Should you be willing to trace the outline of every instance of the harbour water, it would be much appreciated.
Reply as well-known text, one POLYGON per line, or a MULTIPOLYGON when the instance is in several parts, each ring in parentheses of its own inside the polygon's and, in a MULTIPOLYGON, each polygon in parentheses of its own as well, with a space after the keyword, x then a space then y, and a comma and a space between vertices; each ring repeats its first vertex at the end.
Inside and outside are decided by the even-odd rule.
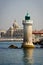
POLYGON ((19 47, 21 47, 22 43, 23 42, 15 42, 11 41, 13 42, 0 42, 0 65, 43 65, 43 49, 42 48, 28 49, 12 49, 8 48, 11 44, 15 45, 19 47))

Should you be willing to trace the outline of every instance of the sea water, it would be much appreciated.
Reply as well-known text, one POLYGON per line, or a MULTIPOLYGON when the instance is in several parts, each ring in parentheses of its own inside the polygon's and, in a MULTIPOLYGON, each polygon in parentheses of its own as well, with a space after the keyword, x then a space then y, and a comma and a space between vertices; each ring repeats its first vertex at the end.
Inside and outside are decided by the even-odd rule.
POLYGON ((0 42, 0 65, 43 65, 43 49, 39 48, 31 49, 12 49, 8 48, 9 46, 13 44, 14 45, 19 46, 17 47, 21 47, 22 43, 23 42, 15 42, 11 41, 13 42, 0 42))

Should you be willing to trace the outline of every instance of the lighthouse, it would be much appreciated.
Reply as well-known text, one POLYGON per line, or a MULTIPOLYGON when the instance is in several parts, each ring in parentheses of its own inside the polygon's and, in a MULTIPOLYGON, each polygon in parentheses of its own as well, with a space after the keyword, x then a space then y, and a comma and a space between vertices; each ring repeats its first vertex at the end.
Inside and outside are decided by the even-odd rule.
POLYGON ((34 46, 32 42, 32 26, 33 22, 30 18, 30 15, 27 13, 25 17, 25 20, 22 21, 23 26, 23 30, 24 34, 23 41, 22 48, 34 48, 34 46))

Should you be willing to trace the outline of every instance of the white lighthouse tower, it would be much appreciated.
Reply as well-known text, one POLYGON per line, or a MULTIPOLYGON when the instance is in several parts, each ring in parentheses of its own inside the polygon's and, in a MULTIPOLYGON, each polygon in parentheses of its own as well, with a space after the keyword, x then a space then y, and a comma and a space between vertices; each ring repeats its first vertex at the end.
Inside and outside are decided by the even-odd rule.
POLYGON ((33 22, 34 21, 30 20, 30 17, 28 13, 27 13, 25 17, 25 20, 23 20, 22 24, 23 22, 23 27, 24 35, 22 47, 25 48, 34 48, 34 46, 32 42, 32 26, 33 22))

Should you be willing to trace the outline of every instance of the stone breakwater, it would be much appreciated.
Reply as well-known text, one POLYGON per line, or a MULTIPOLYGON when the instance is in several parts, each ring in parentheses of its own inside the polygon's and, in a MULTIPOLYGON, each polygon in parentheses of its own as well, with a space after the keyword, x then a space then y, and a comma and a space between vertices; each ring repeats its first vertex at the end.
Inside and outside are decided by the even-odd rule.
POLYGON ((23 39, 21 38, 0 38, 0 42, 7 41, 23 41, 23 39))

